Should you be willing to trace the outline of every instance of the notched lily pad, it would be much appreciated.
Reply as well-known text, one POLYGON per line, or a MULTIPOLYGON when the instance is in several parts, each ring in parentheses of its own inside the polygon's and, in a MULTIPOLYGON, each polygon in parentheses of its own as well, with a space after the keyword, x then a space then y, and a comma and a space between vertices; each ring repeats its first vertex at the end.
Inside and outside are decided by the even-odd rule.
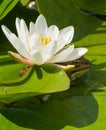
POLYGON ((57 92, 67 90, 70 86, 70 81, 68 77, 64 71, 55 66, 47 64, 41 66, 37 66, 29 67, 27 71, 22 69, 24 68, 24 66, 18 63, 14 62, 14 64, 6 64, 0 67, 0 75, 2 75, 4 76, 0 78, 0 101, 2 102, 9 103, 23 99, 29 97, 36 95, 39 95, 49 93, 57 92), (24 75, 22 77, 20 76, 19 75, 20 70, 26 71, 24 75))

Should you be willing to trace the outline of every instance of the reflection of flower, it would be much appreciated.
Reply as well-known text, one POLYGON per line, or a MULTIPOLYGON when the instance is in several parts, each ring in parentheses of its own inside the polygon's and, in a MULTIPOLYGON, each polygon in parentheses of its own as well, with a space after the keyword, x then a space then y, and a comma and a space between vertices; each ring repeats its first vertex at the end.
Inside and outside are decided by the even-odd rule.
POLYGON ((42 15, 40 15, 37 19, 35 24, 32 22, 30 22, 30 24, 29 31, 24 20, 22 19, 16 18, 16 27, 18 35, 18 37, 9 30, 6 26, 2 25, 2 29, 4 33, 8 39, 18 52, 19 54, 11 52, 8 52, 12 55, 18 59, 19 57, 19 61, 28 64, 26 63, 39 65, 46 63, 58 63, 72 61, 79 58, 84 55, 87 51, 87 49, 85 48, 74 48, 74 45, 68 46, 70 47, 64 47, 70 43, 73 37, 74 32, 74 28, 71 26, 65 28, 59 31, 58 27, 56 25, 52 25, 49 27, 48 28, 47 23, 44 16, 42 15))

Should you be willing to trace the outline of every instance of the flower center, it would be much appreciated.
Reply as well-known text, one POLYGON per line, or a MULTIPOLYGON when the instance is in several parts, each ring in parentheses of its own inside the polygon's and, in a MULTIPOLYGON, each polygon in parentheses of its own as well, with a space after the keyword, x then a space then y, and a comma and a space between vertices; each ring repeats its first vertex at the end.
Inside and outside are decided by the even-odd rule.
POLYGON ((42 44, 47 45, 51 40, 51 38, 49 37, 45 37, 42 35, 40 35, 40 39, 42 42, 42 44))

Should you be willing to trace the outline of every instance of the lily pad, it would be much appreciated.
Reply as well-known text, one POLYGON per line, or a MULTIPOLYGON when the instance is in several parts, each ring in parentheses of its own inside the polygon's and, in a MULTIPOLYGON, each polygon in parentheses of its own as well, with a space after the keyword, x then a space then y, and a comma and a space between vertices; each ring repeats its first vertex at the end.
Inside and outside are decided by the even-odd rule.
POLYGON ((56 128, 52 125, 54 125, 51 121, 41 115, 37 113, 26 110, 17 109, 11 108, 13 109, 4 109, 0 110, 0 129, 4 130, 8 129, 9 130, 43 130, 41 129, 46 130, 56 130, 53 128, 56 128))
MULTIPOLYGON (((2 75, 0 79, 0 101, 7 103, 8 103, 22 99, 28 97, 35 95, 40 95, 46 93, 56 92, 65 90, 69 88, 70 81, 69 80, 65 72, 54 66, 50 65, 36 66, 32 68, 22 77, 19 76, 19 72, 23 67, 23 65, 17 64, 13 62, 15 64, 11 64, 11 61, 9 64, 5 64, 1 67, 0 68, 0 75, 2 75)), ((1 60, 1 64, 3 64, 3 61, 2 62, 1 60)), ((5 63, 7 60, 4 61, 5 63)))

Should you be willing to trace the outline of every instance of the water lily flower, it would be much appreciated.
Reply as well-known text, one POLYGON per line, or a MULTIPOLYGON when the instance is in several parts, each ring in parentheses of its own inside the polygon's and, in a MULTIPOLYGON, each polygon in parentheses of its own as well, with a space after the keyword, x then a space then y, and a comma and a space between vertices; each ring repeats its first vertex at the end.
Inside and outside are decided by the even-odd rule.
POLYGON ((69 26, 63 29, 59 30, 59 29, 56 25, 52 25, 49 27, 48 28, 47 23, 45 18, 43 15, 39 15, 35 23, 31 22, 30 21, 29 30, 24 20, 22 19, 16 18, 16 28, 18 36, 18 37, 9 30, 6 26, 2 25, 2 29, 4 33, 10 42, 14 47, 17 51, 19 53, 16 53, 9 51, 9 54, 14 57, 15 57, 16 60, 25 64, 37 65, 41 65, 45 63, 53 63, 57 64, 58 63, 72 61, 77 59, 84 55, 87 51, 87 48, 79 47, 81 48, 75 48, 74 45, 66 46, 67 45, 71 42, 74 34, 74 30, 73 26, 69 26))

